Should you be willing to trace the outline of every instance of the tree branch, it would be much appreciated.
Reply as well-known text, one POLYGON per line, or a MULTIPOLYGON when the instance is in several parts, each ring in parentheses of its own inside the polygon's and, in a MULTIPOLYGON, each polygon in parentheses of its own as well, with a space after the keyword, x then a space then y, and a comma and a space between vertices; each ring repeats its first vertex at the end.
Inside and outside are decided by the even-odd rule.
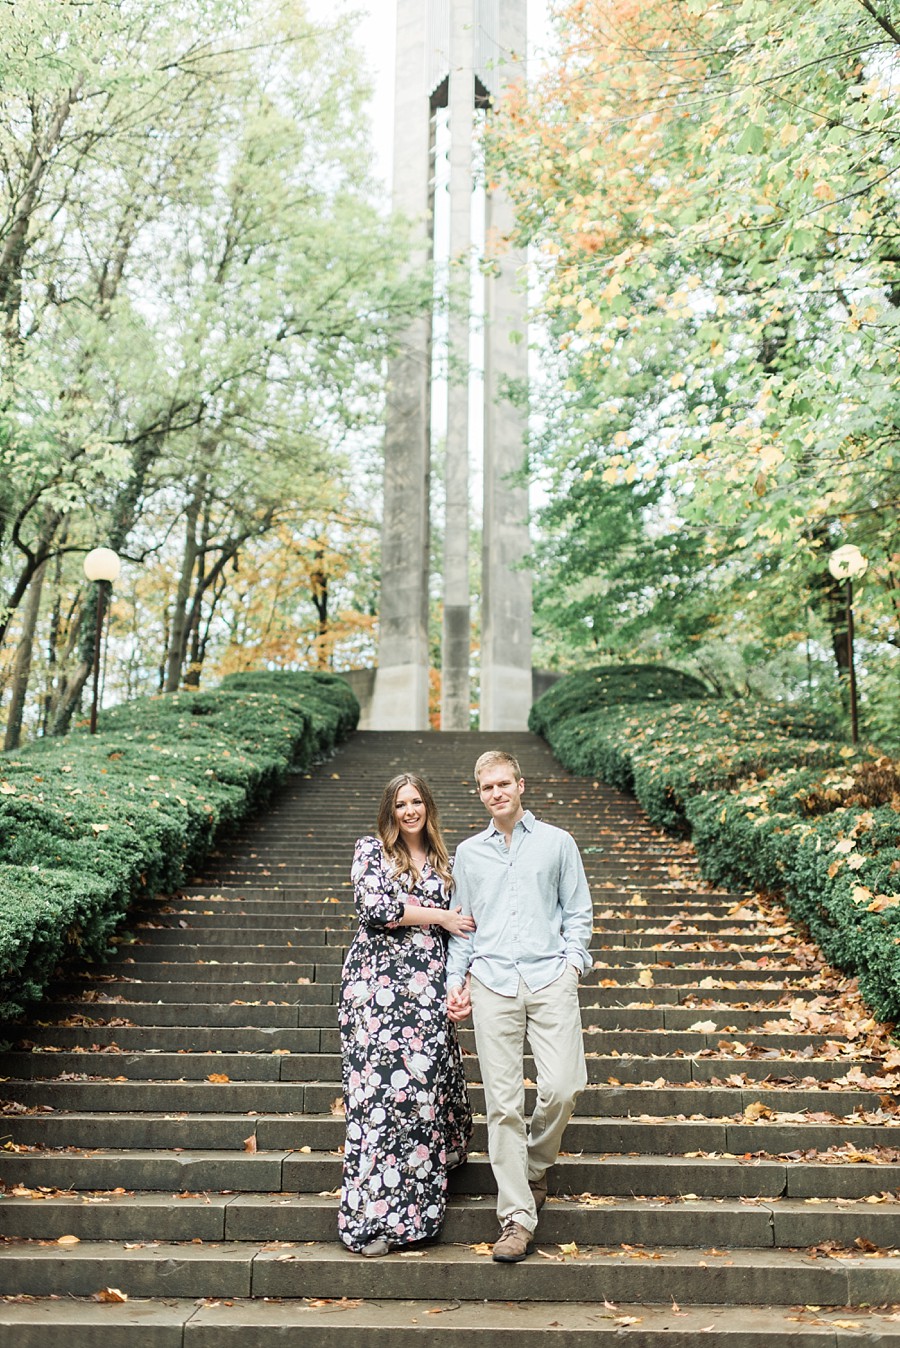
POLYGON ((893 23, 888 16, 879 14, 871 0, 859 0, 863 7, 875 20, 878 24, 891 38, 896 43, 900 46, 900 31, 893 23))

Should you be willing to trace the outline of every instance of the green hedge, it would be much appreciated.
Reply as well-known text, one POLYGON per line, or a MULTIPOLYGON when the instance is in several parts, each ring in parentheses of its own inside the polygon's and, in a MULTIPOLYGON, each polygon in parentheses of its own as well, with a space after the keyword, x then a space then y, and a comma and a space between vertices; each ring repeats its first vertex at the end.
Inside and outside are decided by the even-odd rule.
POLYGON ((709 697, 708 687, 693 676, 658 665, 628 664, 619 666, 594 668, 568 675, 551 686, 532 708, 528 726, 537 733, 546 735, 549 727, 577 715, 632 703, 684 701, 709 697))
POLYGON ((562 680, 533 706, 529 726, 545 736, 559 759, 575 772, 596 776, 636 795, 654 822, 679 835, 692 837, 704 874, 716 884, 781 893, 795 917, 806 924, 830 961, 858 976, 862 993, 880 1017, 900 1020, 900 764, 869 749, 862 750, 827 737, 820 719, 779 707, 743 702, 651 699, 617 704, 605 696, 620 683, 619 672, 600 669, 562 680), (590 708, 578 707, 580 692, 590 708))
POLYGON ((102 714, 97 736, 77 732, 65 739, 43 739, 0 761, 0 1017, 15 1015, 40 996, 59 961, 71 953, 101 959, 133 902, 142 895, 176 888, 199 865, 220 829, 230 826, 264 801, 292 767, 305 768, 351 732, 358 720, 359 706, 347 683, 329 674, 262 673, 230 676, 216 690, 139 699, 102 714))

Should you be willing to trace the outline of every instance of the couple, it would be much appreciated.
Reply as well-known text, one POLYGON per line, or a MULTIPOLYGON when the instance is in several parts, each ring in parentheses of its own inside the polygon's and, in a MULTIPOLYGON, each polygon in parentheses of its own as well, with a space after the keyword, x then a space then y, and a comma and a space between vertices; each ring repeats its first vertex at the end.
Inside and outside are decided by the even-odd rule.
POLYGON ((378 1255, 438 1236, 444 1218, 448 1171, 465 1160, 472 1119, 455 1027, 472 1013, 486 1103, 489 1158, 498 1188, 500 1235, 492 1251, 497 1262, 518 1262, 530 1254, 537 1217, 547 1195, 546 1171, 557 1159, 562 1135, 586 1076, 578 991, 579 976, 590 967, 591 900, 577 846, 568 833, 537 820, 522 804, 524 781, 516 758, 496 750, 479 756, 474 777, 491 822, 486 830, 460 844, 452 870, 429 788, 417 774, 401 774, 386 786, 378 816, 378 835, 358 841, 352 872, 360 925, 343 968, 340 1015, 347 1131, 338 1226, 343 1243, 363 1255, 378 1255), (523 1061, 527 1037, 537 1068, 537 1104, 526 1128, 523 1061))

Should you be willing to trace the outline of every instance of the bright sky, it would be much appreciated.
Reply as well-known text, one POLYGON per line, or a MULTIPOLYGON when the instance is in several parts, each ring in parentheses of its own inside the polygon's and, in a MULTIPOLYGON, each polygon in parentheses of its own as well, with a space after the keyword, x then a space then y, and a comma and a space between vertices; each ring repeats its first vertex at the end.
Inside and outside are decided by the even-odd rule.
MULTIPOLYGON (((393 72, 396 13, 396 0, 307 0, 308 10, 315 19, 329 19, 338 14, 359 14, 358 30, 360 43, 367 54, 374 87, 374 96, 371 111, 377 165, 386 183, 390 181, 392 138, 393 72)), ((532 63, 549 42, 548 0, 528 0, 529 59, 532 63)))

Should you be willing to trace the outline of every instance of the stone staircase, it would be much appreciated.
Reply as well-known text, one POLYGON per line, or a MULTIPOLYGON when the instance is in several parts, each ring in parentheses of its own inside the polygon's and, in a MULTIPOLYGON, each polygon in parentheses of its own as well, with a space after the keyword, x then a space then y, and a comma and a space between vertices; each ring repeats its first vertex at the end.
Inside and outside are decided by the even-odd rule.
MULTIPOLYGON (((406 766, 425 771, 436 793, 451 844, 486 822, 469 771, 487 736, 360 733, 317 772, 291 780, 264 816, 244 825, 183 893, 147 904, 109 967, 60 987, 1 1060, 0 1340, 12 1348, 117 1348, 315 1348, 528 1343, 543 1336, 560 1347, 624 1339, 648 1347, 683 1348, 697 1341, 740 1348, 900 1343, 900 1168, 896 1060, 884 1028, 868 1018, 851 985, 828 969, 773 905, 711 889, 698 879, 691 849, 651 828, 635 803, 599 783, 567 774, 534 735, 506 735, 502 741, 523 759, 530 808, 574 833, 582 848, 596 906, 595 966, 581 990, 590 1077, 554 1173, 534 1255, 520 1266, 494 1265, 489 1255, 496 1228, 483 1122, 476 1118, 475 1154, 454 1180, 442 1244, 371 1261, 348 1254, 335 1239, 342 1132, 336 990, 354 919, 348 873, 354 839, 370 830, 383 782, 406 766)), ((462 1032, 476 1117, 484 1106, 470 1028, 462 1032)))

